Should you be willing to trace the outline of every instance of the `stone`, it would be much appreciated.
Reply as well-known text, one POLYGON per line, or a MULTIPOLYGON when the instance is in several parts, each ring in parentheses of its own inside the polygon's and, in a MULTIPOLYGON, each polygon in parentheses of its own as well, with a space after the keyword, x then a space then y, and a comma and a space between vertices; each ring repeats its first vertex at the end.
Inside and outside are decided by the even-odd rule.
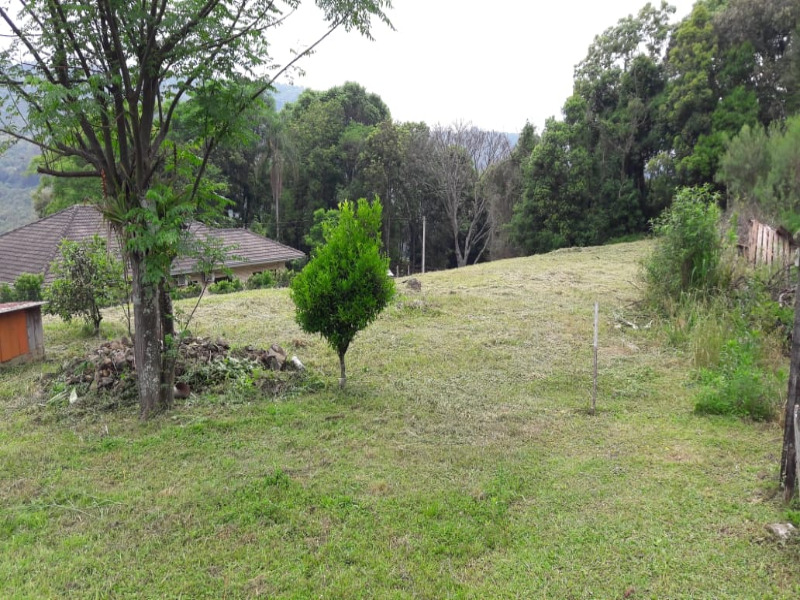
POLYGON ((421 282, 415 278, 411 278, 405 282, 406 286, 410 289, 414 291, 420 292, 422 287, 421 282))
POLYGON ((774 523, 766 526, 766 529, 776 537, 779 541, 787 541, 791 537, 796 534, 797 530, 791 523, 774 523))

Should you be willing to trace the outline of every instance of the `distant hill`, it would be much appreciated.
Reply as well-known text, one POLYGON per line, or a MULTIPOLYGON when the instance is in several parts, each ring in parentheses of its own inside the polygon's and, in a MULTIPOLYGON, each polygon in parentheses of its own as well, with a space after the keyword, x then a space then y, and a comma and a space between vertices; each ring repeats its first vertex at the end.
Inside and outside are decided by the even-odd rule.
MULTIPOLYGON (((30 161, 40 153, 35 146, 20 141, 0 156, 0 234, 11 230, 31 222, 36 219, 31 194, 38 186, 39 178, 38 174, 28 172, 30 161)), ((275 84, 276 90, 273 94, 277 110, 281 110, 286 104, 296 101, 305 88, 291 85, 275 84)))
POLYGON ((7 150, 0 158, 0 234, 30 222, 36 218, 30 194, 38 187, 39 175, 28 173, 28 167, 32 159, 39 154, 38 149, 31 144, 19 142, 7 150))
POLYGON ((276 106, 276 110, 280 111, 285 105, 296 101, 300 95, 306 88, 292 85, 280 84, 274 84, 276 91, 272 94, 275 100, 276 106))

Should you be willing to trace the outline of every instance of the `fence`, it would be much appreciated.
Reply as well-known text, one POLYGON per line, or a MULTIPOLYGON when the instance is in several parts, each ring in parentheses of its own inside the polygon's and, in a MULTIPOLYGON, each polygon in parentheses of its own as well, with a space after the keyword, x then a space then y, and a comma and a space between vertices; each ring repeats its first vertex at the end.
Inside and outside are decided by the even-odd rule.
POLYGON ((776 229, 752 219, 749 222, 748 242, 742 249, 748 263, 754 266, 766 265, 775 267, 789 265, 793 260, 796 247, 789 232, 783 227, 776 229))

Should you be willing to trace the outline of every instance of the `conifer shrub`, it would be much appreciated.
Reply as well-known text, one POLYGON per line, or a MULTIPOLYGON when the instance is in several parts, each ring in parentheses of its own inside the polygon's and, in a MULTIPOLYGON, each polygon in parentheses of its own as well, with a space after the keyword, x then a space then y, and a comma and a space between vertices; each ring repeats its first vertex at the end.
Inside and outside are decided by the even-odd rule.
POLYGON ((357 204, 343 202, 339 207, 339 218, 337 223, 325 228, 325 243, 315 250, 311 260, 291 283, 291 296, 296 306, 296 320, 305 332, 321 334, 337 353, 340 361, 340 387, 344 387, 346 380, 345 355, 356 334, 376 318, 392 298, 395 290, 393 280, 388 276, 389 259, 381 255, 382 206, 377 198, 371 205, 366 199, 360 199, 357 204))

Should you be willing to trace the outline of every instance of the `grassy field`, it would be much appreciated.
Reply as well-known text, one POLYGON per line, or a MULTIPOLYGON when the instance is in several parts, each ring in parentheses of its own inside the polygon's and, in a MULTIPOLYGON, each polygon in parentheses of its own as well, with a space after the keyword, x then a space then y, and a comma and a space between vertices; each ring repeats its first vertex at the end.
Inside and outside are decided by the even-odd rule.
MULTIPOLYGON (((776 487, 782 432, 779 425, 693 416, 689 358, 663 344, 657 331, 615 328, 617 315, 643 323, 635 308, 637 262, 649 246, 636 243, 539 256, 420 276, 422 293, 403 292, 374 325, 357 337, 348 355, 348 390, 337 390, 338 362, 333 351, 296 327, 287 290, 257 291, 209 298, 201 306, 192 332, 265 348, 276 341, 298 356, 324 385, 313 391, 269 399, 237 385, 223 394, 193 397, 151 422, 139 423, 134 407, 110 412, 57 408, 39 390, 38 377, 96 342, 81 335, 81 327, 48 320, 45 331, 49 363, 0 371, 0 597, 5 598, 624 598, 800 598, 800 544, 775 542, 764 525, 787 520, 776 487), (591 387, 592 304, 597 299, 601 312, 598 414, 588 415, 591 387)), ((109 314, 103 330, 109 336, 123 334, 119 315, 109 314)))

